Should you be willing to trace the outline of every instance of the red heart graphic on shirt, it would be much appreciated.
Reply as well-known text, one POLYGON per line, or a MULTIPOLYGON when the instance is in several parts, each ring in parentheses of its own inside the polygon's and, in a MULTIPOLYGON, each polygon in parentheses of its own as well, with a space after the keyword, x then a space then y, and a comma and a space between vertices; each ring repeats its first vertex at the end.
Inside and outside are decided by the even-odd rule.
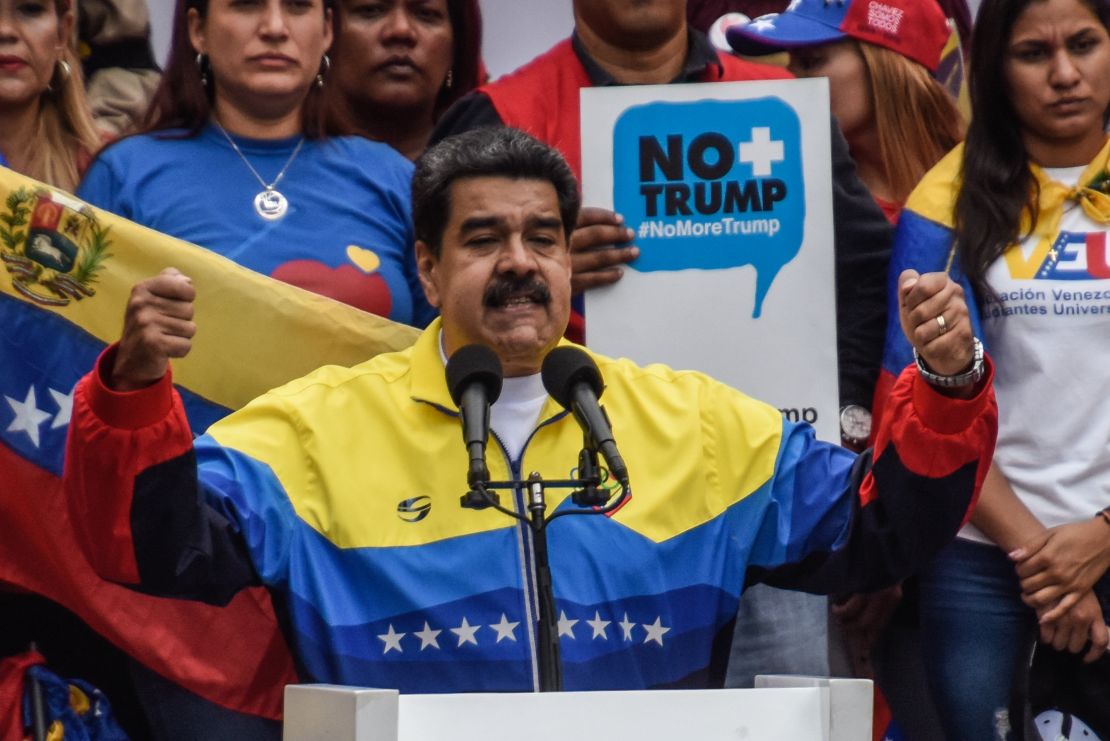
POLYGON ((350 265, 333 268, 315 260, 295 260, 280 265, 272 272, 271 277, 315 293, 329 297, 371 313, 386 317, 390 314, 392 303, 391 293, 388 285, 382 276, 376 273, 367 274, 350 265))

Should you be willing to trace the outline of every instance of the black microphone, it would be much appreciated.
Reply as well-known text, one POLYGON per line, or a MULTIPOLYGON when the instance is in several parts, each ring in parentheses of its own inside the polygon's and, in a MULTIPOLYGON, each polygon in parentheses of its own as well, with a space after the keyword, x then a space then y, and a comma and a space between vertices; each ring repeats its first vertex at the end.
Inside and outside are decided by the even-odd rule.
POLYGON ((471 344, 461 348, 454 353, 446 365, 446 378, 451 397, 460 410, 464 441, 466 445, 469 458, 468 483, 472 488, 479 482, 488 482, 489 475, 485 460, 485 449, 490 427, 490 407, 499 397, 502 387, 502 367, 498 356, 488 347, 478 344, 471 344))
POLYGON ((596 364, 588 354, 577 348, 569 346, 560 346, 551 351, 544 360, 541 373, 544 386, 550 396, 562 406, 572 412, 584 432, 589 446, 600 452, 607 464, 610 472, 623 487, 628 488, 628 471, 616 445, 608 418, 598 400, 604 388, 600 372, 596 364))

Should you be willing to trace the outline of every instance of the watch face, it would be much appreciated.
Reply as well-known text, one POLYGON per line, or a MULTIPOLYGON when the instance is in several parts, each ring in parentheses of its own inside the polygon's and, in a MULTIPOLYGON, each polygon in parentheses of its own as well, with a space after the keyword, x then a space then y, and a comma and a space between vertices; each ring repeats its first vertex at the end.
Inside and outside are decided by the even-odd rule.
POLYGON ((844 437, 850 440, 865 441, 869 438, 871 432, 872 418, 870 411, 860 405, 848 405, 841 410, 840 417, 841 430, 844 437))

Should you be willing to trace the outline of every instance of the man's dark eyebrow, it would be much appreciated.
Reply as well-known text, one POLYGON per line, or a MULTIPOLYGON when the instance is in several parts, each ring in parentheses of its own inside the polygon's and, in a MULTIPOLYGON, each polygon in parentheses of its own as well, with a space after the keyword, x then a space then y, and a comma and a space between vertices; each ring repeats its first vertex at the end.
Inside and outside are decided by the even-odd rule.
POLYGON ((460 226, 461 233, 498 226, 502 223, 502 219, 495 216, 476 216, 465 219, 460 226))
POLYGON ((528 220, 528 226, 532 228, 551 229, 561 229, 563 224, 560 218, 554 217, 533 217, 528 220))

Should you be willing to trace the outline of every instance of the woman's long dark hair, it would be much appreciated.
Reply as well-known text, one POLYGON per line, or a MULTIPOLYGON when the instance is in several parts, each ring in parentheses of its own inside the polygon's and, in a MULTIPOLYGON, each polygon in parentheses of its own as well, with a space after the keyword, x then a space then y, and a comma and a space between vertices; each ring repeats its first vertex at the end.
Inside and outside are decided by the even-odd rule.
POLYGON ((437 98, 434 113, 436 120, 457 100, 483 83, 484 72, 481 60, 481 49, 482 31, 481 16, 478 0, 448 0, 448 14, 453 36, 452 85, 441 89, 437 98))
MULTIPOLYGON (((203 19, 208 11, 208 0, 176 0, 172 35, 168 60, 160 83, 153 96, 142 125, 142 132, 156 132, 183 128, 186 137, 195 136, 208 123, 212 108, 214 83, 210 80, 208 86, 203 85, 197 62, 197 50, 193 48, 189 38, 187 14, 189 9, 196 9, 203 19)), ((313 139, 351 134, 353 129, 341 112, 324 104, 322 92, 314 83, 310 87, 302 106, 302 132, 306 138, 313 139)), ((335 6, 335 0, 324 0, 324 11, 331 10, 333 38, 338 38, 340 31, 340 15, 335 6)))
MULTIPOLYGON (((1004 72, 1011 32, 1019 16, 1031 4, 1042 0, 984 0, 979 10, 972 40, 969 69, 969 86, 973 116, 967 132, 960 192, 955 205, 955 231, 961 267, 980 296, 991 295, 984 276, 989 267, 1019 238, 1023 211, 1029 214, 1031 233, 1037 216, 1038 189, 1029 167, 1029 158, 1024 146, 1021 127, 1010 99, 1004 72)), ((1098 17, 1104 26, 1110 29, 1110 0, 1082 0, 1098 17)))

